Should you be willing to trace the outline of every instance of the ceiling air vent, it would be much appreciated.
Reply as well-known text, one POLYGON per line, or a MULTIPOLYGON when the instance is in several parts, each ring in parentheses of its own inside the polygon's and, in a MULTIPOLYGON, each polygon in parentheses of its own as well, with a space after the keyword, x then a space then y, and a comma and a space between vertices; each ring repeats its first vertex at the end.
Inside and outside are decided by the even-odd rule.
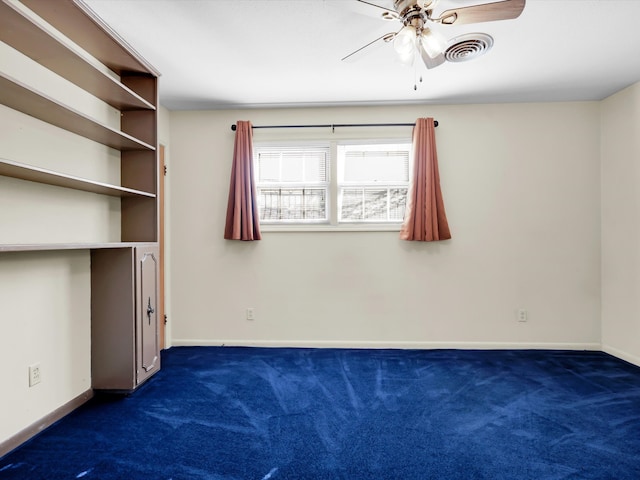
POLYGON ((444 54, 447 61, 452 62, 462 62, 474 59, 484 54, 490 50, 493 45, 493 39, 490 35, 482 33, 472 33, 459 36, 451 40, 449 45, 444 54))

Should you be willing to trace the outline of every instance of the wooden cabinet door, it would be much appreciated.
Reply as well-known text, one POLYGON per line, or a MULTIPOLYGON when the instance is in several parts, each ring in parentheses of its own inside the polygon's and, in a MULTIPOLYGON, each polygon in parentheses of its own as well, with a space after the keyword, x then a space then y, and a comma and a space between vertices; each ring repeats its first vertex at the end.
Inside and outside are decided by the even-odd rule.
POLYGON ((157 247, 136 247, 136 317, 137 369, 137 384, 141 383, 158 369, 160 365, 159 326, 159 318, 157 301, 158 291, 158 275, 159 259, 157 247))

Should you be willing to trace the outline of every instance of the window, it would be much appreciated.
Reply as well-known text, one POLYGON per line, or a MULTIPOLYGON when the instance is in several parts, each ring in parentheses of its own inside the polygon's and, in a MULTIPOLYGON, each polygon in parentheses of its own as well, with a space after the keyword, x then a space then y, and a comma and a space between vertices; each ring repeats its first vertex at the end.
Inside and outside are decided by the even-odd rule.
POLYGON ((373 222, 377 223, 402 222, 404 215, 409 179, 410 144, 381 145, 338 145, 338 222, 373 222))
POLYGON ((363 228, 378 229, 384 226, 399 227, 404 217, 409 180, 411 142, 407 140, 394 143, 378 143, 367 141, 342 143, 332 142, 309 144, 254 144, 254 159, 260 221, 265 225, 293 225, 305 228, 313 226, 338 229, 350 226, 359 226, 363 228))
POLYGON ((288 147, 284 146, 262 147, 255 148, 254 157, 260 221, 278 223, 310 223, 327 222, 329 218, 327 204, 329 185, 329 145, 288 147))

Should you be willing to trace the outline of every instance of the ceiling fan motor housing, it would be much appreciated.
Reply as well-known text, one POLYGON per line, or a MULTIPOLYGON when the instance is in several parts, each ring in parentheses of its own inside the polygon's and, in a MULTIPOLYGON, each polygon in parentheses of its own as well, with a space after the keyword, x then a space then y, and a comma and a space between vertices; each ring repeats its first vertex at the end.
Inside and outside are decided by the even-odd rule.
MULTIPOLYGON (((428 15, 423 5, 415 0, 394 0, 394 8, 405 25, 420 23, 424 24, 428 17, 428 15)), ((431 5, 432 2, 427 0, 423 3, 431 5)))
POLYGON ((410 9, 415 9, 419 10, 423 9, 427 9, 431 6, 437 2, 437 0, 394 0, 394 8, 398 14, 402 15, 405 10, 410 9))

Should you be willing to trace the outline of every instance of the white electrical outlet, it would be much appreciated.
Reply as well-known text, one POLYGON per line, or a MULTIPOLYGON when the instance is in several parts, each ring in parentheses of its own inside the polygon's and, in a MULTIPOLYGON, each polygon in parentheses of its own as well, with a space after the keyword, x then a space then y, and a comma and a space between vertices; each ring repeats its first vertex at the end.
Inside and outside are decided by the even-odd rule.
POLYGON ((246 319, 251 321, 254 320, 255 320, 254 308, 247 308, 246 311, 246 319))
POLYGON ((29 367, 29 386, 32 387, 37 384, 41 382, 41 370, 40 365, 41 364, 38 363, 31 365, 29 367))
POLYGON ((517 320, 520 322, 527 322, 528 320, 528 313, 526 309, 522 308, 519 308, 517 312, 517 320))

